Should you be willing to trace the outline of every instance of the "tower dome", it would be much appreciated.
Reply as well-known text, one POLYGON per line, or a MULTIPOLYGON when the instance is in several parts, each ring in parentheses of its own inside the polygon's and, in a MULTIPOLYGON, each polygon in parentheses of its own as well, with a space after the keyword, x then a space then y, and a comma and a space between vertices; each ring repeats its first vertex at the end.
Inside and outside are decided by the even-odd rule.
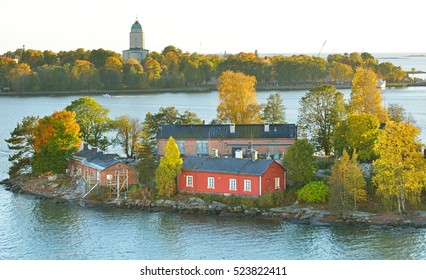
POLYGON ((137 31, 142 30, 142 26, 141 25, 138 21, 137 19, 133 25, 132 24, 131 31, 137 31))

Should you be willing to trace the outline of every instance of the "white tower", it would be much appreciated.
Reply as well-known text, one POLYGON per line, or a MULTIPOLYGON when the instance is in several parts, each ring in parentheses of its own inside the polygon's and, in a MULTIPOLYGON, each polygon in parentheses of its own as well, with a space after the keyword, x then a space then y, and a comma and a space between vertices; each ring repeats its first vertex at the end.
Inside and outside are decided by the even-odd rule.
POLYGON ((124 50, 123 53, 123 57, 126 61, 127 60, 131 58, 134 58, 140 61, 144 59, 145 59, 149 52, 149 51, 145 49, 144 39, 144 35, 141 24, 139 23, 137 19, 136 19, 135 23, 132 25, 130 35, 130 45, 128 50, 124 50))

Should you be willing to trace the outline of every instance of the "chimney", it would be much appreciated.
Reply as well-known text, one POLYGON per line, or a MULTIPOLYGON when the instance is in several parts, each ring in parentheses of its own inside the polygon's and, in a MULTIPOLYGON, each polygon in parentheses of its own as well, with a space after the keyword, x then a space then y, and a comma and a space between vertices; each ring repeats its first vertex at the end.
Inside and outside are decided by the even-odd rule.
POLYGON ((83 151, 87 151, 88 149, 88 143, 84 142, 83 145, 83 151))
POLYGON ((211 149, 210 157, 211 156, 213 158, 218 158, 219 157, 218 154, 218 149, 211 149))
POLYGON ((243 157, 243 151, 241 150, 236 150, 235 153, 235 158, 242 159, 243 157))
POLYGON ((264 126, 264 132, 269 132, 270 127, 269 129, 269 123, 265 123, 264 126))
POLYGON ((231 123, 230 126, 230 133, 235 133, 235 124, 231 123))
POLYGON ((251 159, 252 161, 256 161, 258 158, 258 151, 254 150, 252 150, 251 155, 251 159))
POLYGON ((94 155, 98 154, 96 153, 98 152, 96 147, 92 147, 92 154, 94 155))

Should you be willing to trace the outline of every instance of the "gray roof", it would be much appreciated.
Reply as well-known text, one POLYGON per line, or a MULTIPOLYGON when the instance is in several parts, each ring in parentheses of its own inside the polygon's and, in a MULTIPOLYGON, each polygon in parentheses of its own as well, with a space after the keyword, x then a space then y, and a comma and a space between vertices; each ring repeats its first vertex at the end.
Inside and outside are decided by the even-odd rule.
POLYGON ((246 138, 250 139, 257 138, 296 138, 297 134, 297 126, 294 124, 269 124, 269 132, 265 132, 265 124, 235 124, 235 133, 231 133, 230 124, 208 125, 199 125, 195 124, 191 125, 171 125, 163 124, 158 127, 157 136, 158 139, 167 139, 171 136, 176 139, 200 139, 223 138, 227 139, 242 138, 246 138))
POLYGON ((259 159, 255 161, 248 159, 226 158, 198 157, 185 157, 183 160, 183 164, 181 168, 183 170, 197 171, 206 172, 225 173, 230 174, 241 174, 261 176, 270 166, 275 161, 273 160, 259 159))
POLYGON ((95 148, 89 149, 85 148, 76 154, 72 157, 80 161, 84 164, 88 166, 92 167, 98 170, 103 170, 121 161, 116 159, 117 155, 113 154, 105 154, 101 151, 99 151, 95 148))

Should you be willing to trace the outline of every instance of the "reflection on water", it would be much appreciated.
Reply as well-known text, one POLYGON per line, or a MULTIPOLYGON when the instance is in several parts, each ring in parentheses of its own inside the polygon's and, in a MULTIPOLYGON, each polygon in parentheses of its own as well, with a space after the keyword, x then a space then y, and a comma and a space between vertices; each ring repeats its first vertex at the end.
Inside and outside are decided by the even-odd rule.
POLYGON ((29 196, 13 194, 0 187, 0 210, 1 224, 0 247, 0 259, 192 259, 353 259, 426 259, 425 229, 364 228, 353 227, 317 227, 298 225, 277 221, 213 217, 214 216, 181 215, 172 213, 148 212, 124 209, 91 209, 69 204, 57 204, 29 196))

